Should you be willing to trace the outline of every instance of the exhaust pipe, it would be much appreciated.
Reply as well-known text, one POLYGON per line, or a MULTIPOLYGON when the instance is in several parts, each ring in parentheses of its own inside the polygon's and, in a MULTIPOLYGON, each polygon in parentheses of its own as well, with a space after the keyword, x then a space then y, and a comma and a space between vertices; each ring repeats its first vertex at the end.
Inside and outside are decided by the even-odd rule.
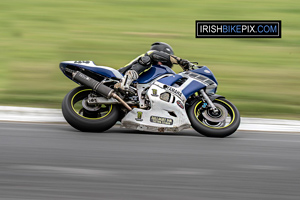
POLYGON ((112 97, 119 101, 120 103, 124 105, 124 107, 128 109, 130 111, 133 109, 115 93, 114 94, 114 90, 101 83, 86 75, 78 71, 72 73, 72 79, 76 81, 93 89, 93 91, 94 91, 100 94, 109 99, 110 98, 112 97))

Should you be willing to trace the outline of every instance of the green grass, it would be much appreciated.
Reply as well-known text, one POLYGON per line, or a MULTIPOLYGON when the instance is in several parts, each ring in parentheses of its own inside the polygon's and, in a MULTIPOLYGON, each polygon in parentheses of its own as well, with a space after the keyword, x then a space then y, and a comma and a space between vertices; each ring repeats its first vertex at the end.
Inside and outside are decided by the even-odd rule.
MULTIPOLYGON (((59 108, 64 95, 77 85, 68 79, 60 72, 58 65, 61 61, 70 60, 93 60, 96 64, 118 68, 123 66, 138 55, 147 51, 151 43, 158 41, 163 41, 171 44, 177 56, 208 66, 215 74, 219 83, 218 93, 224 95, 237 106, 243 116, 266 117, 300 119, 299 93, 300 77, 300 22, 300 2, 295 0, 228 1, 216 0, 206 1, 162 1, 158 0, 144 1, 132 0, 128 1, 114 0, 97 1, 93 0, 54 0, 50 1, 34 0, 12 0, 0 2, 0 59, 1 63, 0 72, 0 105, 8 105, 42 107, 59 108), (195 20, 282 20, 282 39, 195 39, 195 20)), ((175 71, 179 71, 180 67, 174 67, 175 71)))

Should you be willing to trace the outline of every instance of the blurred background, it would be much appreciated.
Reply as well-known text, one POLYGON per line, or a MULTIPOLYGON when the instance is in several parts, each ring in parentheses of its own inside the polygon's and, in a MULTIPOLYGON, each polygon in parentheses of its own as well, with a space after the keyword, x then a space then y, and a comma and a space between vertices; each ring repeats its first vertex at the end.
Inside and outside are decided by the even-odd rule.
MULTIPOLYGON (((61 102, 66 93, 77 85, 65 77, 58 68, 59 62, 70 60, 92 60, 98 65, 109 66, 117 69, 122 67, 137 56, 147 51, 152 43, 158 41, 168 42, 173 48, 175 55, 208 66, 215 74, 219 83, 218 94, 223 95, 237 106, 243 116, 294 119, 300 119, 299 93, 300 78, 300 25, 299 21, 300 13, 300 1, 292 0, 270 0, 227 1, 217 0, 205 1, 153 0, 149 1, 131 0, 126 1, 120 0, 53 0, 49 1, 37 0, 5 0, 0 3, 0 105, 6 105, 32 107, 60 108, 61 102), (282 20, 282 39, 195 39, 195 20, 282 20)), ((182 68, 175 66, 174 71, 179 72, 182 68)))

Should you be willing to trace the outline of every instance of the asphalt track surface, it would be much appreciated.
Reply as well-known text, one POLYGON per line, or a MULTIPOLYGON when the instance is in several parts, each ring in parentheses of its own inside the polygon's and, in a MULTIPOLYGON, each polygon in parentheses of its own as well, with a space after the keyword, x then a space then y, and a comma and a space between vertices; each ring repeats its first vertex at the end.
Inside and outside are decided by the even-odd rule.
POLYGON ((223 139, 217 139, 202 137, 191 129, 174 134, 163 134, 139 132, 115 127, 104 133, 88 133, 78 132, 68 125, 64 124, 36 124, 0 123, 0 199, 48 199, 73 199, 138 200, 169 199, 174 200, 203 199, 214 200, 219 199, 242 200, 246 199, 295 200, 300 200, 300 134, 255 132, 238 131, 233 136, 223 139))

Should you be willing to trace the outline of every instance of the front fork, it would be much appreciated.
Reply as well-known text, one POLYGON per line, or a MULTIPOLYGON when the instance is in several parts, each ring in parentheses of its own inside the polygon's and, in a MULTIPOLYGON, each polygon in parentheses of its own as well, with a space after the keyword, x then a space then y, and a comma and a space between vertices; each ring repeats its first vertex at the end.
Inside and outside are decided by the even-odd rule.
POLYGON ((200 90, 200 91, 202 95, 205 100, 209 105, 214 113, 217 113, 218 111, 218 109, 216 107, 207 95, 203 89, 200 90))

